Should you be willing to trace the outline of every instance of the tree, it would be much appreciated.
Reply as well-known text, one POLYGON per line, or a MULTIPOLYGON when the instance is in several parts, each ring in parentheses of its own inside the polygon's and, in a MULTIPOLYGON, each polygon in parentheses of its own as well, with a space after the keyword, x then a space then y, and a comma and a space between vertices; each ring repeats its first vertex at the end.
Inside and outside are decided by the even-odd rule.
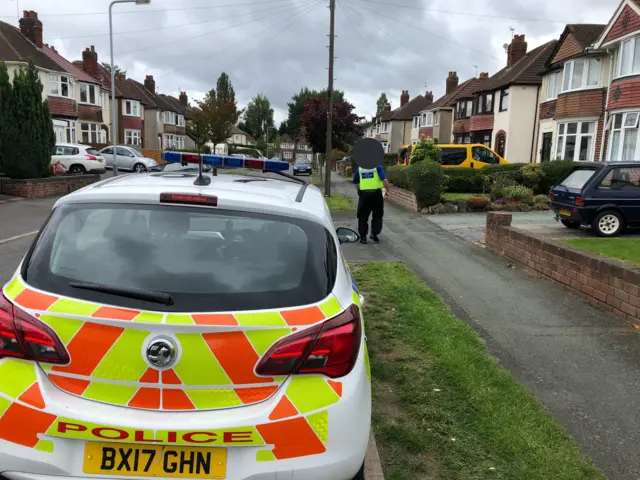
POLYGON ((233 119, 233 124, 236 124, 243 111, 238 110, 236 101, 235 92, 229 77, 224 71, 217 80, 216 89, 217 91, 216 98, 219 104, 233 112, 235 119, 233 119))
POLYGON ((209 139, 206 118, 203 111, 199 108, 193 108, 191 119, 186 124, 186 133, 192 138, 193 138, 196 144, 196 149, 198 152, 203 151, 203 148, 209 139))
POLYGON ((272 138, 275 132, 274 119, 274 111, 271 107, 269 99, 261 94, 257 94, 247 106, 243 114, 243 120, 239 123, 238 127, 252 136, 257 139, 263 139, 266 133, 267 143, 272 138))
POLYGON ((6 66, 0 68, 0 94, 4 97, 0 102, 2 123, 11 122, 13 126, 5 125, 0 134, 1 153, 4 173, 11 178, 40 178, 48 175, 52 152, 55 145, 55 138, 51 116, 47 100, 42 99, 43 86, 34 63, 30 61, 27 68, 20 68, 14 76, 12 89, 7 85, 8 75, 5 75, 6 66))
MULTIPOLYGON (((312 147, 314 152, 321 152, 325 150, 326 144, 328 101, 327 95, 316 94, 306 102, 304 112, 302 118, 302 126, 304 130, 306 139, 312 147)), ((345 149, 349 139, 362 135, 362 127, 357 123, 363 119, 354 113, 355 106, 346 101, 334 102, 332 112, 333 117, 332 126, 332 148, 345 149)))
POLYGON ((3 168, 2 159, 11 154, 11 143, 6 139, 11 138, 12 134, 10 131, 18 127, 13 120, 13 92, 11 82, 9 78, 7 66, 4 62, 0 62, 0 172, 4 172, 3 168))
MULTIPOLYGON (((122 74, 126 75, 127 71, 122 69, 117 65, 114 65, 115 76, 117 77, 118 75, 122 73, 122 74)), ((102 62, 101 64, 110 75, 111 72, 111 64, 106 62, 102 62)))
POLYGON ((384 110, 385 106, 389 103, 387 98, 386 93, 382 92, 377 102, 377 104, 376 117, 380 115, 384 110))
POLYGON ((410 157, 409 163, 412 164, 422 161, 432 161, 440 163, 440 149, 437 143, 437 139, 426 138, 422 137, 418 143, 413 148, 410 157))
POLYGON ((202 102, 198 102, 199 107, 202 112, 200 119, 202 122, 202 128, 206 135, 207 140, 213 144, 214 150, 217 145, 226 142, 231 135, 231 130, 238 120, 241 112, 238 110, 234 91, 230 81, 227 75, 223 73, 218 80, 217 84, 219 87, 217 91, 213 89, 209 91, 202 102))

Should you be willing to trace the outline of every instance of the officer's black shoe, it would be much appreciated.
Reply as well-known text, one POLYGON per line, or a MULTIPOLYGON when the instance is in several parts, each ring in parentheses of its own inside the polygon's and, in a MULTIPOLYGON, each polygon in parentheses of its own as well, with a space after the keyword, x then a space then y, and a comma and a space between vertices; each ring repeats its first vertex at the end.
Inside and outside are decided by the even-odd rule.
POLYGON ((379 243, 380 241, 378 236, 373 234, 369 237, 376 243, 379 243))
POLYGON ((359 243, 363 244, 367 244, 367 240, 366 237, 362 236, 359 242, 359 243))

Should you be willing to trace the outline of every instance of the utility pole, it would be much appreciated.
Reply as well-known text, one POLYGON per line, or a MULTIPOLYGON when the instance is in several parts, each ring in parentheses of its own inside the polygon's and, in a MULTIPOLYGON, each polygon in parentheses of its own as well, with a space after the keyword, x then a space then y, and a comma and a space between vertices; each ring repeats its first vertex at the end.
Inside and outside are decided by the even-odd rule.
POLYGON ((328 197, 331 195, 331 168, 332 146, 332 124, 333 102, 334 65, 334 51, 335 29, 335 16, 336 0, 330 0, 330 32, 329 37, 330 41, 329 46, 328 90, 327 128, 326 144, 325 165, 325 196, 328 197))

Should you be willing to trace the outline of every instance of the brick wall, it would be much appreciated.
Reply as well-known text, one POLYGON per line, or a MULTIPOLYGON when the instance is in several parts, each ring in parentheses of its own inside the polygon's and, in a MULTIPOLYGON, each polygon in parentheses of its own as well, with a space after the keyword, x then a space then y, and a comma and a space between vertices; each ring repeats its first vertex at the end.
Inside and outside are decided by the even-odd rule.
POLYGON ((578 91, 580 92, 562 94, 558 96, 556 107, 556 120, 567 118, 588 117, 598 117, 602 114, 604 109, 605 89, 597 89, 599 90, 578 91))
POLYGON ((464 119, 462 120, 455 120, 453 124, 453 132, 454 134, 459 133, 469 133, 470 131, 470 119, 464 119))
POLYGON ((388 200, 405 208, 414 212, 418 212, 419 210, 417 202, 415 196, 411 191, 403 189, 390 185, 388 193, 388 200))
POLYGON ((471 117, 470 122, 470 130, 473 131, 492 130, 494 126, 494 115, 492 114, 490 115, 475 115, 471 117))
POLYGON ((583 50, 579 43, 575 40, 573 36, 569 33, 565 38, 553 59, 551 63, 555 63, 569 58, 573 56, 577 55, 583 52, 583 50))
POLYGON ((419 129, 419 137, 429 138, 433 138, 434 136, 434 128, 432 127, 424 127, 419 129))
POLYGON ((510 259, 541 277, 562 285, 572 292, 581 296, 591 303, 613 313, 620 318, 640 325, 640 269, 631 267, 611 259, 596 256, 554 243, 511 227, 512 214, 501 212, 488 212, 485 241, 488 248, 510 259))
POLYGON ((545 102, 540 104, 539 113, 539 120, 554 119, 555 117, 557 107, 557 103, 556 99, 551 101, 545 102))
POLYGON ((67 194, 91 184, 100 181, 100 175, 80 175, 78 176, 69 176, 51 177, 39 179, 31 179, 19 180, 4 178, 0 178, 0 193, 6 195, 27 198, 39 198, 67 194))
POLYGON ((636 31, 640 30, 640 16, 627 4, 622 11, 616 22, 609 32, 604 41, 606 43, 636 31))
POLYGON ((617 80, 612 83, 609 93, 609 101, 608 108, 610 111, 615 109, 640 107, 640 75, 629 79, 617 80))
POLYGON ((60 117, 77 118, 78 114, 78 107, 76 101, 72 99, 68 99, 59 97, 48 97, 48 101, 51 115, 55 118, 56 117, 60 117))

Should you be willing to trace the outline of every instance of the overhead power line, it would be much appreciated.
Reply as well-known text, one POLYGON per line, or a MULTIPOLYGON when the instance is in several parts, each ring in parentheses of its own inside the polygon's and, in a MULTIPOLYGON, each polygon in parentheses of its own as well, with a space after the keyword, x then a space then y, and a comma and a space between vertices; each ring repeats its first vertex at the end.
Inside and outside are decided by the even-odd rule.
POLYGON ((539 18, 515 17, 467 12, 444 10, 432 8, 407 5, 399 4, 391 1, 371 0, 359 0, 357 1, 384 5, 388 7, 397 7, 418 10, 449 14, 452 15, 462 15, 467 16, 488 18, 512 20, 516 20, 526 22, 540 22, 566 24, 572 23, 572 21, 543 19, 539 18))

